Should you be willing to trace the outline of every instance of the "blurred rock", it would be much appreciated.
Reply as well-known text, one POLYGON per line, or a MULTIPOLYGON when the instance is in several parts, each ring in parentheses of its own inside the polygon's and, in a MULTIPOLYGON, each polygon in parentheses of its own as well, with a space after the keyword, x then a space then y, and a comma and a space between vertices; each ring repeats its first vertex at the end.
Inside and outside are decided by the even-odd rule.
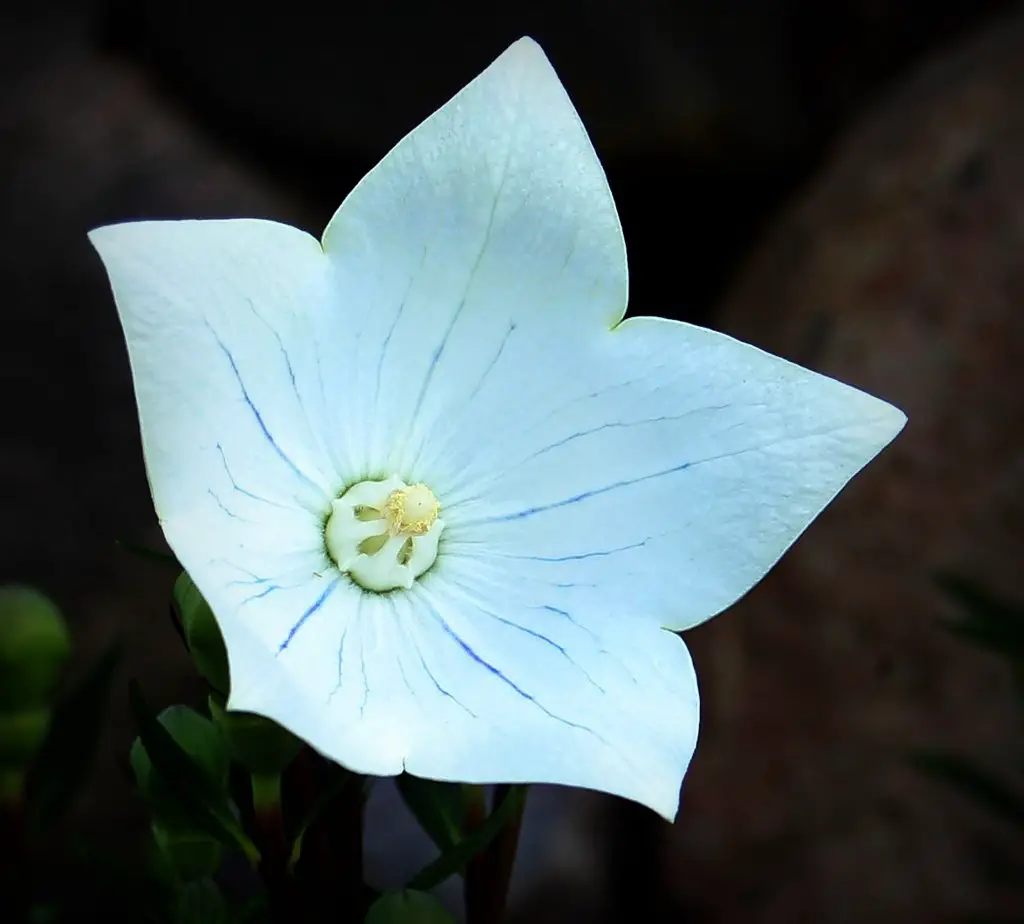
POLYGON ((953 921, 999 908, 1021 915, 1024 906, 986 880, 977 846, 979 818, 958 799, 909 769, 905 756, 916 747, 949 747, 1006 765, 1014 728, 1009 678, 998 658, 974 652, 936 627, 939 619, 956 613, 931 581, 937 571, 962 573, 1009 599, 1024 599, 1024 18, 1008 19, 899 86, 838 145, 830 164, 765 240, 723 308, 718 326, 743 339, 888 399, 908 412, 908 429, 833 504, 762 585, 732 611, 689 635, 703 687, 704 728, 663 872, 678 902, 704 921, 826 924, 953 921))
POLYGON ((106 0, 107 40, 139 61, 226 130, 257 134, 264 141, 281 141, 315 159, 331 151, 353 152, 375 159, 522 35, 540 41, 573 96, 599 149, 608 157, 665 148, 676 154, 728 155, 743 147, 764 157, 790 151, 801 143, 803 126, 786 59, 789 16, 797 0, 752 5, 741 0, 604 2, 519 0, 516 4, 489 5, 463 0, 426 4, 396 0, 386 7, 363 3, 324 5, 311 0, 292 0, 287 11, 230 0, 211 0, 199 8, 186 0, 148 4, 106 0))
MULTIPOLYGON (((131 557, 114 547, 117 538, 160 544, 144 472, 128 363, 120 328, 102 265, 86 239, 86 230, 105 222, 137 218, 258 215, 302 224, 305 207, 198 135, 188 122, 162 102, 135 69, 107 61, 91 50, 86 5, 67 4, 67 12, 47 4, 5 19, 0 27, 0 100, 2 203, 0 210, 0 278, 3 290, 3 335, 0 339, 0 392, 3 396, 3 438, 0 444, 0 477, 4 498, 0 529, 0 579, 39 584, 61 603, 72 626, 78 670, 118 633, 127 641, 123 672, 144 680, 147 696, 161 705, 196 689, 195 675, 167 618, 173 571, 131 557)), ((75 821, 79 831, 104 841, 140 829, 141 808, 122 769, 132 737, 122 678, 114 682, 111 719, 96 774, 75 821)))

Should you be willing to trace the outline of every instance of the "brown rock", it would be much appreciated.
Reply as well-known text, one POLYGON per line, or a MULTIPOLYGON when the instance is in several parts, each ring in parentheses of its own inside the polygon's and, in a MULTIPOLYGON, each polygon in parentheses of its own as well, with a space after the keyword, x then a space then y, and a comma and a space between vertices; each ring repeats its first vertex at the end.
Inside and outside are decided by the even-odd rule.
POLYGON ((956 611, 932 583, 936 571, 963 573, 1009 599, 1024 599, 1024 123, 1024 17, 1003 22, 901 85, 836 147, 835 157, 755 254, 719 317, 723 330, 892 401, 909 415, 908 429, 835 502, 767 579, 733 610, 689 635, 703 686, 704 729, 667 859, 666 880, 680 901, 721 922, 949 922, 987 909, 1024 911, 1024 897, 1001 894, 986 880, 975 853, 981 817, 907 765, 906 754, 916 747, 949 747, 1008 766, 1013 732, 1009 677, 1002 662, 951 639, 936 623, 956 611))

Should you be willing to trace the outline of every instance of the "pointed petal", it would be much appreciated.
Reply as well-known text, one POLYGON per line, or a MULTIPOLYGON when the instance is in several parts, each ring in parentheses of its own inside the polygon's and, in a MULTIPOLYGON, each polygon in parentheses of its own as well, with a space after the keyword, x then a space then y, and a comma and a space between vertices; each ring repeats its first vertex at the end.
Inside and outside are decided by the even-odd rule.
POLYGON ((260 601, 253 602, 251 618, 230 624, 227 644, 232 656, 232 708, 260 713, 280 722, 329 757, 358 772, 387 776, 405 770, 427 778, 468 782, 537 782, 586 787, 639 801, 671 820, 676 814, 680 783, 696 743, 699 707, 696 680, 688 652, 678 636, 630 619, 591 620, 592 629, 576 622, 574 614, 537 601, 551 599, 547 589, 535 584, 527 588, 471 564, 417 584, 411 593, 349 596, 344 585, 335 586, 308 617, 312 593, 306 588, 289 598, 299 629, 278 623, 269 634, 263 630, 283 607, 259 615, 260 601), (275 655, 267 652, 276 639, 284 637, 275 655))
POLYGON ((492 402, 465 431, 474 435, 461 480, 443 502, 446 521, 445 554, 476 558, 513 573, 568 585, 575 607, 585 611, 588 605, 645 615, 664 627, 679 630, 693 626, 732 604, 758 581, 844 485, 898 433, 905 421, 903 413, 876 398, 719 334, 676 322, 640 317, 577 347, 582 356, 555 401, 534 404, 526 369, 520 382, 505 385, 521 410, 492 402))
POLYGON ((410 772, 430 778, 473 781, 542 782, 589 788, 637 801, 672 821, 677 811, 680 785, 695 748, 699 719, 699 701, 695 673, 686 647, 678 636, 638 619, 590 616, 585 624, 575 612, 553 605, 550 589, 508 573, 490 575, 468 563, 468 568, 448 568, 443 576, 416 589, 417 645, 424 670, 413 675, 422 716, 405 765, 410 772))
POLYGON ((359 430, 367 435, 365 470, 406 471, 417 462, 419 449, 436 423, 482 381, 503 352, 534 339, 611 327, 624 313, 627 285, 625 251, 619 223, 602 168, 569 99, 539 47, 527 38, 513 45, 482 74, 398 144, 351 193, 327 227, 323 239, 346 304, 359 307, 360 358, 354 374, 359 394, 366 396, 359 430))
POLYGON ((324 431, 322 390, 312 344, 317 316, 330 314, 329 266, 316 241, 298 230, 268 221, 131 222, 97 229, 89 235, 107 269, 125 333, 134 380, 146 461, 158 515, 163 520, 183 515, 199 506, 223 505, 226 517, 265 513, 276 504, 319 508, 338 480, 319 438, 324 431))
POLYGON ((333 568, 324 550, 324 520, 337 485, 334 456, 321 442, 331 418, 316 348, 332 318, 328 263, 315 239, 290 227, 259 221, 145 222, 99 228, 90 235, 107 268, 125 333, 134 380, 147 468, 156 507, 167 540, 210 604, 227 639, 233 680, 257 675, 268 689, 284 681, 279 670, 262 672, 282 639, 261 650, 251 640, 286 633, 297 616, 311 608, 333 568))

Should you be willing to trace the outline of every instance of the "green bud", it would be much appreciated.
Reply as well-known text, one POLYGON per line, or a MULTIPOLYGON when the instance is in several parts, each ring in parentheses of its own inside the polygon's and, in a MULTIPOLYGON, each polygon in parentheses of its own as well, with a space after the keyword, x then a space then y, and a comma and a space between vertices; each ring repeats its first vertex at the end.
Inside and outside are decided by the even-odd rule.
POLYGON ((177 879, 185 882, 214 876, 220 867, 224 851, 222 846, 213 836, 197 831, 171 830, 159 823, 153 823, 152 832, 163 861, 170 868, 177 879))
POLYGON ((173 601, 178 613, 193 662, 201 675, 214 689, 226 695, 230 688, 230 680, 227 654, 222 634, 211 609, 187 573, 183 571, 174 584, 173 601))
MULTIPOLYGON (((157 719, 178 745, 193 761, 215 789, 227 793, 230 761, 222 736, 212 722, 186 706, 177 705, 166 708, 157 719)), ((177 801, 155 769, 140 739, 136 738, 132 746, 130 760, 139 788, 149 803, 158 821, 168 829, 176 831, 182 829, 177 801)))
POLYGON ((35 709, 49 705, 71 650, 70 637, 64 620, 56 606, 44 595, 31 588, 13 585, 0 588, 0 712, 20 712, 25 709, 35 709))
POLYGON ((225 710, 214 694, 208 698, 211 717, 227 743, 231 756, 251 774, 269 776, 281 774, 295 758, 304 743, 271 719, 255 714, 225 710))
POLYGON ((0 768, 7 770, 20 770, 28 768, 45 739, 49 729, 51 717, 51 709, 45 707, 38 709, 26 710, 15 713, 0 713, 0 768))
POLYGON ((436 898, 427 893, 410 890, 386 893, 374 902, 366 915, 364 924, 454 924, 455 920, 436 898))

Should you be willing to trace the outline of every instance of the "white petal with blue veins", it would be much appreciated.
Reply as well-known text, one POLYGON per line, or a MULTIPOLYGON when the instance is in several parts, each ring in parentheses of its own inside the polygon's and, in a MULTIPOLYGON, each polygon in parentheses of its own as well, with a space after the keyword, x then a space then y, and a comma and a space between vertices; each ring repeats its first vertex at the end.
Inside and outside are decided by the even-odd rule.
POLYGON ((868 395, 710 331, 648 317, 622 322, 627 286, 624 243, 603 171, 564 90, 537 45, 524 39, 407 137, 352 191, 318 243, 307 234, 269 221, 147 222, 102 228, 90 235, 107 267, 128 341, 150 482, 166 538, 216 613, 226 640, 232 674, 231 707, 266 714, 355 771, 477 782, 539 781, 595 788, 632 798, 671 818, 696 738, 699 696, 689 655, 672 630, 694 625, 727 607, 759 580, 826 504, 904 425, 903 413, 868 395), (323 532, 331 501, 352 482, 389 475, 426 484, 440 500, 445 528, 436 565, 407 592, 364 594, 328 558, 323 532))
POLYGON ((336 268, 344 304, 358 315, 359 341, 353 385, 365 399, 356 410, 366 440, 364 469, 408 472, 412 478, 440 477, 422 464, 422 445, 436 429, 448 427, 475 390, 485 386, 490 371, 506 354, 530 363, 529 343, 534 339, 570 336, 611 326, 624 312, 627 288, 625 246, 603 170, 576 113, 548 61, 535 43, 522 39, 402 141, 356 186, 323 233, 324 248, 336 268))
POLYGON ((581 586, 575 594, 585 620, 588 607, 610 607, 676 630, 694 626, 733 603, 756 583, 844 485, 898 433, 906 420, 902 412, 871 396, 712 331, 662 319, 638 318, 563 346, 563 363, 554 356, 538 370, 507 369, 494 379, 504 382, 468 413, 468 432, 479 432, 491 420, 507 421, 464 450, 462 475, 446 498, 447 543, 451 553, 486 561, 508 572, 581 586))
POLYGON ((158 514, 165 521, 213 503, 240 517, 269 515, 269 508, 298 506, 321 513, 338 486, 337 459, 347 448, 335 420, 336 406, 343 397, 346 340, 336 307, 331 268, 315 238, 293 228, 263 220, 128 223, 100 228, 89 235, 106 265, 124 329, 134 378, 147 466, 158 514))

